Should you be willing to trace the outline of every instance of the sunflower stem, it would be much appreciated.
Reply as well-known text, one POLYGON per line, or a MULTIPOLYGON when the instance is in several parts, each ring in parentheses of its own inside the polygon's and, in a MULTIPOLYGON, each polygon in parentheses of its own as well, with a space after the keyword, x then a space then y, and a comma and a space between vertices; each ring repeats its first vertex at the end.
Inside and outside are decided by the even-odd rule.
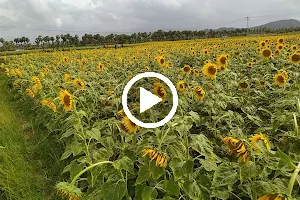
POLYGON ((296 116, 295 112, 293 115, 294 119, 295 133, 297 137, 298 139, 299 137, 299 130, 296 117, 296 116))
POLYGON ((71 183, 71 185, 74 185, 77 179, 83 174, 87 171, 97 166, 104 164, 110 164, 108 163, 112 164, 114 162, 108 161, 103 161, 101 162, 96 163, 92 165, 91 165, 80 172, 74 177, 71 183))
POLYGON ((294 171, 294 173, 293 173, 288 185, 287 193, 289 197, 292 197, 292 192, 294 184, 296 180, 296 178, 298 175, 300 171, 300 162, 299 162, 294 171))

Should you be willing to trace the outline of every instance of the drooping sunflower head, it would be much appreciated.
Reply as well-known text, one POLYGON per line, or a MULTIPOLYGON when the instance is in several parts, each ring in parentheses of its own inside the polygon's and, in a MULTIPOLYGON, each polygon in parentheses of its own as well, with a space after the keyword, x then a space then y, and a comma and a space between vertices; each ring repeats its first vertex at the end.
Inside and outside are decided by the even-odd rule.
POLYGON ((143 149, 142 153, 142 157, 144 157, 148 155, 151 160, 155 160, 156 162, 156 166, 163 167, 167 167, 167 160, 168 160, 166 155, 164 153, 160 152, 157 150, 153 148, 146 148, 144 149, 143 149))
POLYGON ((293 64, 299 64, 300 62, 300 54, 299 53, 295 53, 291 55, 290 58, 290 62, 293 64))
POLYGON ((123 109, 119 111, 118 110, 117 116, 118 118, 122 118, 126 116, 126 115, 123 109))
POLYGON ((26 91, 27 95, 31 97, 32 98, 34 98, 35 94, 34 93, 31 89, 27 88, 26 91))
POLYGON ((186 90, 186 83, 182 80, 180 80, 177 84, 177 89, 182 92, 186 90))
POLYGON ((156 82, 152 85, 154 86, 153 92, 154 94, 162 99, 161 103, 164 103, 166 101, 167 95, 166 89, 164 87, 160 82, 156 82))
POLYGON ((263 196, 258 199, 259 200, 285 200, 285 197, 281 196, 278 194, 267 194, 263 196))
POLYGON ((231 137, 225 137, 223 140, 223 142, 227 145, 228 149, 229 156, 230 155, 234 155, 239 158, 239 159, 247 164, 249 159, 250 154, 245 143, 242 141, 238 139, 231 137))
POLYGON ((270 49, 266 48, 267 49, 263 49, 261 52, 262 56, 265 58, 271 58, 272 56, 272 51, 270 49))
POLYGON ((130 133, 136 133, 140 128, 139 126, 134 123, 126 116, 124 116, 122 120, 122 124, 127 132, 130 133))
POLYGON ((208 63, 203 66, 203 70, 202 70, 204 75, 209 78, 215 79, 216 78, 217 70, 217 66, 215 64, 208 62, 210 63, 208 63))
POLYGON ((65 82, 69 82, 71 78, 70 74, 64 74, 64 80, 65 82))
POLYGON ((64 198, 66 198, 70 200, 80 200, 80 199, 82 195, 82 191, 78 188, 77 187, 66 182, 60 182, 55 186, 56 192, 57 190, 57 195, 59 195, 64 198))
POLYGON ((200 86, 195 86, 194 89, 195 95, 197 100, 201 100, 205 97, 205 93, 206 94, 204 89, 200 86))
POLYGON ((64 109, 67 111, 70 111, 72 108, 73 100, 72 95, 66 90, 64 90, 60 92, 60 103, 64 105, 64 109))
POLYGON ((56 109, 56 105, 53 101, 49 100, 42 100, 41 103, 43 106, 46 106, 50 108, 50 110, 51 108, 53 112, 56 112, 57 108, 56 109))
POLYGON ((191 71, 191 67, 189 65, 185 65, 183 68, 183 72, 189 74, 191 71))
POLYGON ((274 77, 275 84, 282 87, 285 86, 287 80, 286 79, 284 75, 280 74, 276 74, 274 77))
POLYGON ((260 141, 264 142, 268 150, 269 148, 270 150, 270 143, 268 139, 263 135, 265 134, 260 133, 258 134, 256 134, 250 138, 249 139, 251 142, 251 146, 254 150, 258 150, 257 144, 256 143, 260 141))
POLYGON ((241 81, 239 84, 239 88, 244 91, 247 91, 249 88, 249 83, 248 85, 247 81, 241 81))
POLYGON ((76 78, 76 80, 75 78, 73 82, 76 87, 80 89, 84 89, 84 84, 83 80, 76 78))

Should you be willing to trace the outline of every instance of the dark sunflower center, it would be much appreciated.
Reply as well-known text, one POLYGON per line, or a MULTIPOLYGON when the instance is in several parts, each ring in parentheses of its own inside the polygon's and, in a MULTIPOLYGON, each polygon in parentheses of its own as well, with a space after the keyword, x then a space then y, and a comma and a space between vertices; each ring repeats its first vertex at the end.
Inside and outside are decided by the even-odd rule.
POLYGON ((284 83, 284 77, 281 75, 277 77, 277 81, 280 83, 284 83))
POLYGON ((165 62, 163 58, 161 58, 160 61, 161 64, 165 64, 163 63, 165 62))
POLYGON ((161 87, 159 87, 157 91, 157 92, 160 97, 164 97, 165 95, 164 91, 163 93, 163 88, 161 87))
POLYGON ((300 61, 300 55, 299 54, 296 54, 292 55, 292 59, 295 63, 296 62, 300 61))
POLYGON ((71 100, 69 95, 65 95, 64 98, 64 103, 66 106, 70 106, 71 100))
POLYGON ((184 85, 182 84, 180 84, 180 88, 183 89, 184 87, 184 85))
POLYGON ((223 65, 226 64, 226 59, 227 61, 226 57, 221 57, 220 61, 222 65, 223 63, 223 65))
POLYGON ((264 58, 265 57, 270 57, 271 55, 271 54, 270 50, 267 50, 267 49, 263 51, 264 58))
POLYGON ((279 39, 279 42, 282 43, 283 43, 283 39, 279 39))
POLYGON ((187 72, 191 71, 190 70, 190 68, 188 67, 184 67, 184 71, 187 72))
POLYGON ((241 84, 240 82, 240 86, 243 90, 244 89, 248 88, 248 84, 246 82, 242 82, 241 84))
POLYGON ((208 69, 209 74, 210 74, 214 75, 216 72, 216 68, 214 66, 210 66, 208 69))
POLYGON ((283 47, 284 46, 279 46, 280 51, 283 47))

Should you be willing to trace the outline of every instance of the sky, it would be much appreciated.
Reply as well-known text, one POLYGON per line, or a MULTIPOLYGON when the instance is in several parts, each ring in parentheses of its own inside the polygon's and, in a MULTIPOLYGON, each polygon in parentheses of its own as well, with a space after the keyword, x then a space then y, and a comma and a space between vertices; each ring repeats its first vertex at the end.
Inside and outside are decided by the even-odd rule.
POLYGON ((107 35, 109 33, 123 33, 128 34, 134 32, 152 32, 159 29, 166 30, 198 30, 225 27, 233 27, 246 28, 246 16, 250 16, 249 25, 254 26, 277 20, 286 19, 296 19, 300 21, 300 0, 0 0, 0 37, 9 40, 18 37, 25 36, 31 39, 35 38, 39 35, 45 36, 47 35, 52 36, 69 33, 72 35, 78 34, 80 36, 87 33, 107 35))

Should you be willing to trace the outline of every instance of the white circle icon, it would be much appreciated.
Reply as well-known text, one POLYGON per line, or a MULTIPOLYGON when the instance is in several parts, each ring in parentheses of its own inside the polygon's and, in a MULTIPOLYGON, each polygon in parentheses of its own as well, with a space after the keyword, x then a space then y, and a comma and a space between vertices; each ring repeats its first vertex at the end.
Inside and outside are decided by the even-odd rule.
MULTIPOLYGON (((125 87, 123 91, 122 97, 122 101, 123 109, 128 118, 134 123, 139 126, 145 128, 156 128, 162 126, 172 119, 172 118, 176 112, 178 104, 178 96, 176 88, 168 78, 161 74, 153 72, 146 72, 137 75, 130 80, 125 87), (127 104, 127 99, 128 93, 133 84, 143 78, 147 78, 148 77, 157 78, 161 80, 167 84, 170 89, 172 93, 173 99, 173 105, 170 112, 169 113, 164 119, 158 122, 154 123, 145 123, 139 120, 131 114, 127 104)), ((150 108, 156 104, 160 102, 159 98, 156 96, 147 91, 143 88, 141 86, 140 91, 140 111, 141 113, 150 108)))

